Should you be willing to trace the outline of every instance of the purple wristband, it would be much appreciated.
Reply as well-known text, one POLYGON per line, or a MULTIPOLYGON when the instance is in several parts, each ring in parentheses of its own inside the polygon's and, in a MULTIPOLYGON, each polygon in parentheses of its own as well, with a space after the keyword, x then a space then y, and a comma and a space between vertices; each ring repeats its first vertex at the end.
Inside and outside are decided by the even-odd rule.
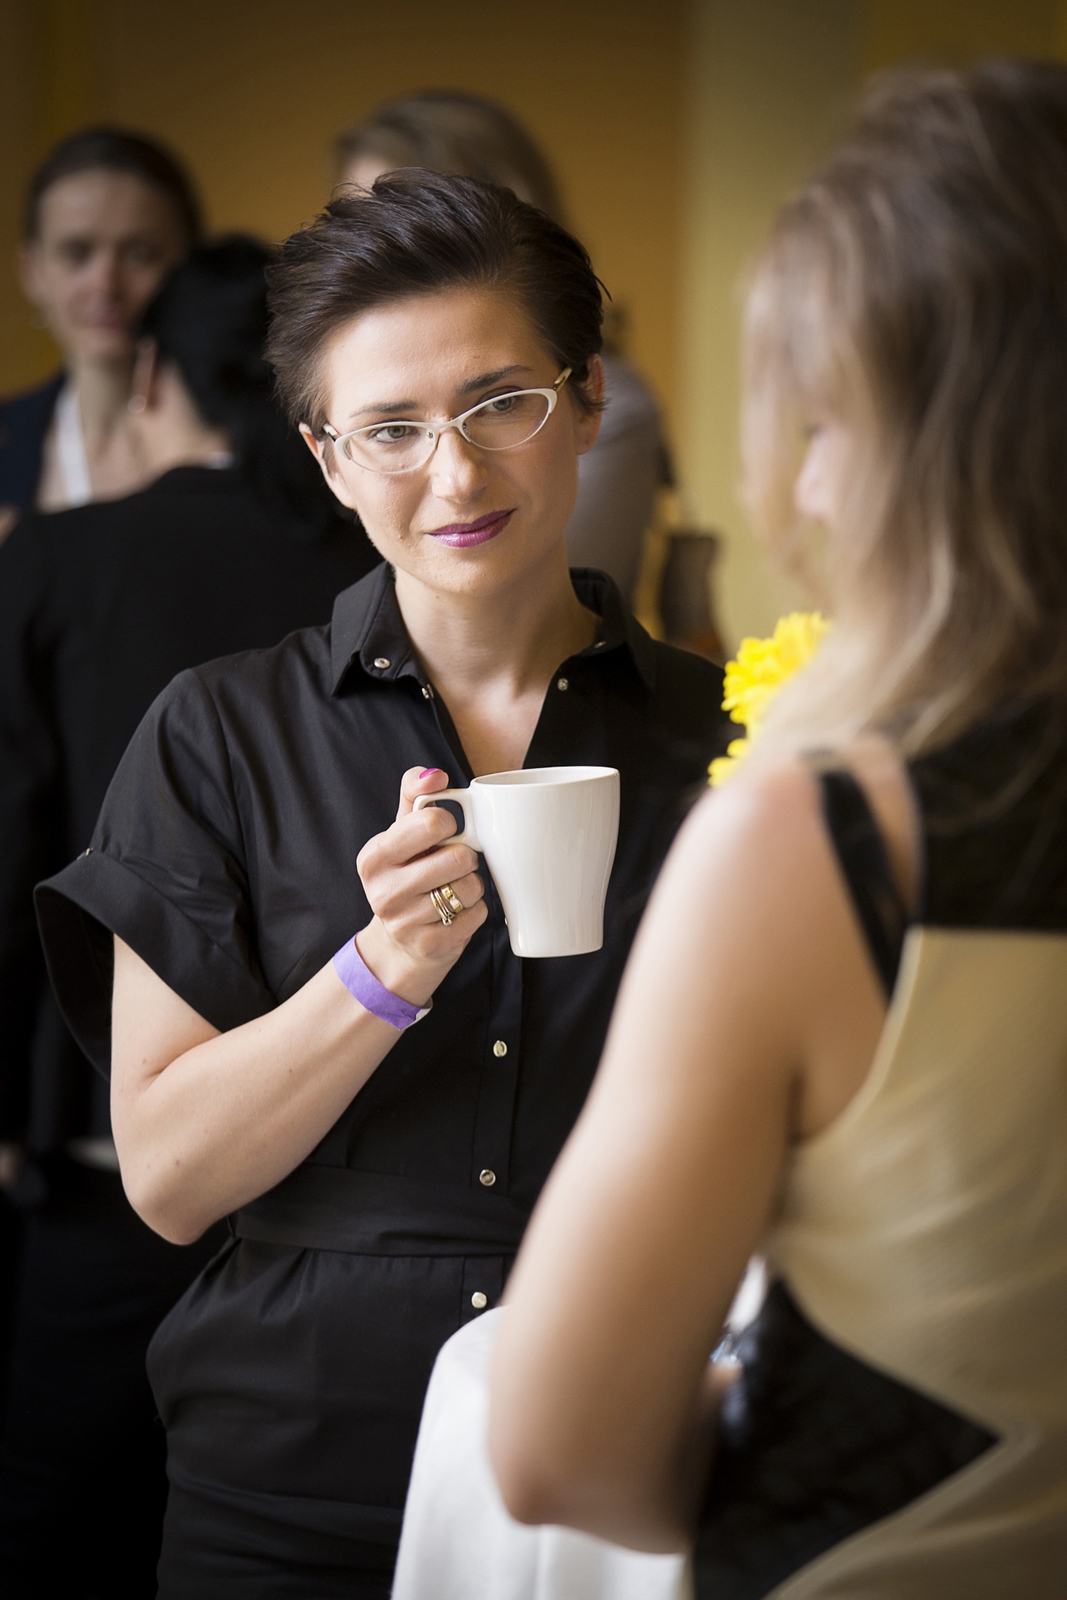
POLYGON ((410 1004, 387 989, 370 971, 361 959, 353 936, 333 957, 333 966, 343 985, 367 1011, 399 1030, 405 1029, 426 1016, 432 1007, 432 1001, 422 1009, 410 1004))

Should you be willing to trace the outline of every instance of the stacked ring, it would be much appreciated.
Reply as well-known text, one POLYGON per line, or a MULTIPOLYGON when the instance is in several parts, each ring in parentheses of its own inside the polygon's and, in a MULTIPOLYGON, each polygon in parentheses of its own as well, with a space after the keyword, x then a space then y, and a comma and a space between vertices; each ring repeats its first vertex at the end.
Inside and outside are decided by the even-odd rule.
POLYGON ((446 884, 430 891, 431 903, 438 914, 443 925, 448 927, 465 908, 450 884, 446 884))

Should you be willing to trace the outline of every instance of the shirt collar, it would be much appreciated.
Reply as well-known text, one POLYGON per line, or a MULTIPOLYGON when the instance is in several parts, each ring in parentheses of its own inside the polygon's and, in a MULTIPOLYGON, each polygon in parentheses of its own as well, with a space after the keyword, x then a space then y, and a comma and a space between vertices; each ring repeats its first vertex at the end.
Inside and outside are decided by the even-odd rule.
MULTIPOLYGON (((396 599, 393 568, 384 561, 363 579, 341 593, 334 602, 331 633, 332 694, 339 694, 351 670, 358 666, 373 681, 392 680, 408 675, 423 684, 427 681, 407 634, 396 599)), ((644 684, 651 690, 655 683, 655 649, 652 639, 628 609, 611 577, 601 571, 586 568, 571 568, 571 578, 580 602, 603 619, 599 639, 579 654, 583 657, 604 656, 619 648, 627 649, 644 684)))

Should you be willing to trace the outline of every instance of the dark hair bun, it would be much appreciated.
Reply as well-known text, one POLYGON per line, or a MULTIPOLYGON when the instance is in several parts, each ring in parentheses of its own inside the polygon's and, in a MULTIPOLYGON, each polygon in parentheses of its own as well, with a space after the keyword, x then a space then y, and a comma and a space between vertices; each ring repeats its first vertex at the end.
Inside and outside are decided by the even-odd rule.
POLYGON ((273 374, 264 354, 268 323, 266 271, 272 252, 256 238, 235 234, 196 248, 169 277, 143 315, 137 334, 155 340, 161 358, 176 367, 204 422, 227 431, 240 467, 262 496, 283 502, 290 514, 316 532, 341 512, 302 440, 289 425, 275 399, 273 374))

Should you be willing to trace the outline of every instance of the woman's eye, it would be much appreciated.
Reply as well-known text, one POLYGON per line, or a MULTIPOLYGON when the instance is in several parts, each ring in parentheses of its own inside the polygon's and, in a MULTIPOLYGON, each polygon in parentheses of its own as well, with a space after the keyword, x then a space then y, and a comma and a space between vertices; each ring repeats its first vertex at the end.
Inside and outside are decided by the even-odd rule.
POLYGON ((92 243, 86 240, 77 239, 65 241, 60 245, 57 253, 66 265, 73 267, 79 267, 87 263, 93 252, 92 243))
POLYGON ((137 245, 128 247, 124 253, 124 258, 127 263, 136 267, 155 267, 162 258, 162 251, 153 245, 137 245))
POLYGON ((497 415, 507 414, 514 406, 518 398, 517 394, 513 393, 498 397, 486 403, 482 409, 486 414, 497 415))
POLYGON ((388 423, 375 428, 368 432, 365 436, 371 444, 394 444, 408 442, 414 438, 420 430, 412 425, 404 423, 388 423))

